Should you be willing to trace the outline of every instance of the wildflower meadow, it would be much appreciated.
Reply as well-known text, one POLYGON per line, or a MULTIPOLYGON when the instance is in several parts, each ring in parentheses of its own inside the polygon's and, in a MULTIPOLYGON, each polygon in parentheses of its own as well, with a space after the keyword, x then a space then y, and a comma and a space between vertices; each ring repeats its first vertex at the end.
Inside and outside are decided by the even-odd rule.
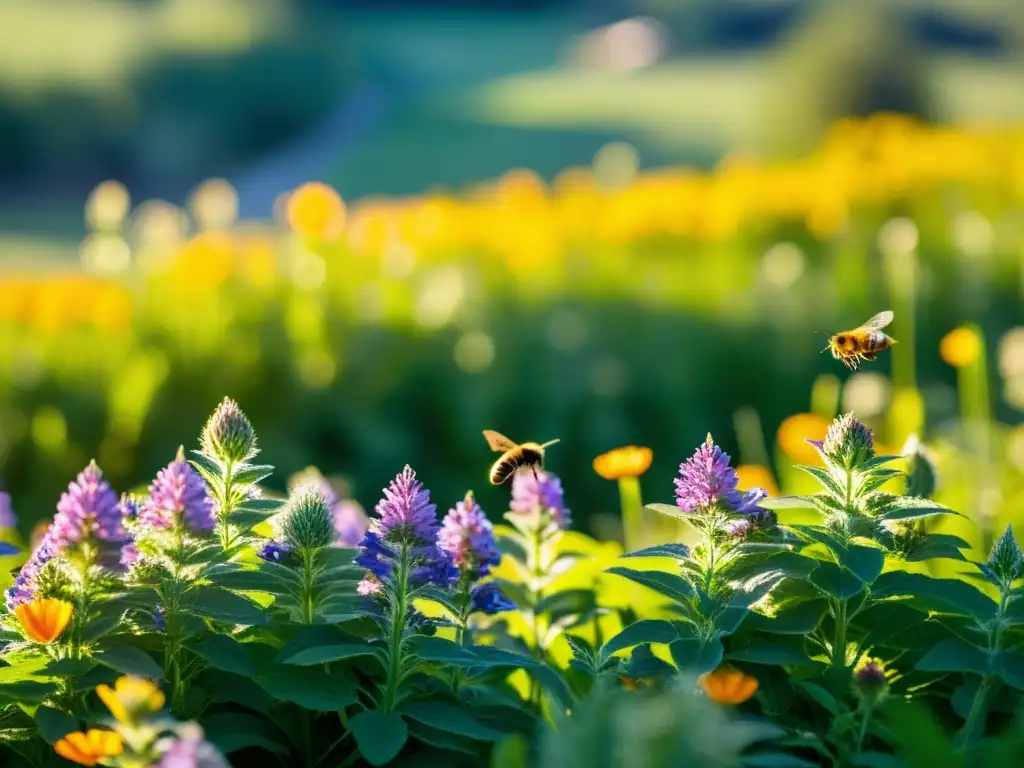
POLYGON ((1024 144, 1019 130, 950 129, 885 114, 838 123, 813 155, 782 163, 729 157, 713 171, 569 168, 549 184, 526 170, 457 194, 347 201, 328 182, 310 181, 280 198, 274 222, 239 222, 232 187, 216 179, 197 189, 186 209, 152 200, 133 206, 127 187, 107 181, 90 196, 78 264, 0 273, 0 589, 0 766, 256 766, 650 766, 844 767, 1019 766, 1024 751, 1024 556, 1017 541, 1024 491, 1024 339, 1019 312, 1024 282, 1024 144), (836 333, 891 307, 895 345, 854 373, 819 350, 836 333), (496 427, 520 440, 561 440, 501 486, 488 481, 493 454, 480 433, 496 427))

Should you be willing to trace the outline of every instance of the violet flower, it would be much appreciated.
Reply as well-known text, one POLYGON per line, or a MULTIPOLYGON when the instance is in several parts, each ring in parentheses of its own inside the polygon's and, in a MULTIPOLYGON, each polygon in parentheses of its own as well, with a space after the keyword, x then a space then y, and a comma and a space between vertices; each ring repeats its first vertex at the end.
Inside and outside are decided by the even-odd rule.
POLYGON ((214 503, 202 478, 184 458, 183 448, 179 448, 176 459, 159 472, 149 488, 149 496, 139 513, 140 522, 145 526, 156 530, 173 528, 180 519, 186 529, 196 534, 207 534, 213 531, 215 524, 213 511, 214 503))
POLYGON ((105 480, 98 465, 93 460, 70 484, 67 491, 63 493, 57 505, 57 511, 50 529, 50 535, 55 544, 62 549, 71 543, 89 540, 111 542, 124 541, 127 537, 122 522, 123 513, 117 496, 105 480))
POLYGON ((341 501, 332 507, 332 514, 337 544, 344 547, 357 547, 369 527, 369 520, 362 508, 355 501, 345 499, 341 501))
POLYGON ((730 465, 730 456, 714 443, 709 433, 705 441, 690 458, 680 465, 679 477, 674 480, 677 506, 685 512, 701 512, 716 508, 729 512, 752 516, 767 512, 757 503, 768 494, 759 487, 744 494, 737 489, 738 476, 730 465))
POLYGON ((472 604, 475 609, 487 614, 492 614, 515 609, 516 605, 506 596, 500 590, 494 582, 488 582, 474 588, 471 593, 472 604))
POLYGON ((513 477, 512 490, 512 498, 510 509, 512 513, 525 516, 536 516, 547 515, 557 528, 565 531, 571 524, 571 512, 565 505, 562 485, 559 478, 546 470, 537 470, 535 475, 533 471, 520 469, 513 477))
POLYGON ((443 519, 438 538, 438 546, 450 555, 453 563, 473 581, 489 573, 490 567, 501 562, 494 535, 493 526, 470 491, 443 519))
POLYGON ((0 529, 6 528, 11 529, 16 528, 17 524, 17 518, 14 512, 12 504, 11 497, 8 493, 0 491, 0 529))
POLYGON ((262 559, 270 562, 281 563, 287 561, 293 553, 293 547, 286 543, 273 541, 267 541, 256 554, 262 559))
POLYGON ((383 492, 384 496, 374 508, 379 519, 373 521, 373 528, 381 538, 394 543, 410 543, 422 545, 432 543, 436 536, 438 525, 436 514, 436 505, 430 503, 430 494, 416 478, 415 472, 407 464, 402 473, 395 478, 383 492))
POLYGON ((212 744, 205 740, 203 731, 199 726, 193 723, 187 723, 180 728, 178 737, 169 743, 155 768, 230 768, 229 764, 218 750, 212 744))

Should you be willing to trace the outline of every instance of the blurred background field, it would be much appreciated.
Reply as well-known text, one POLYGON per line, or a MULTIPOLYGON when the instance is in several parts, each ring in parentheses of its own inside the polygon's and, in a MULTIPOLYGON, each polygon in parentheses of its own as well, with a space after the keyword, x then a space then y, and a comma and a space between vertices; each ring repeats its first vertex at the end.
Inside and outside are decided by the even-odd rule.
POLYGON ((943 499, 981 523, 972 542, 1019 518, 1024 489, 1024 113, 1024 22, 1013 0, 862 2, 660 0, 404 3, 145 0, 8 0, 0 10, 0 485, 11 494, 23 534, 51 512, 63 485, 93 456, 120 491, 145 483, 181 443, 192 446, 205 417, 225 394, 236 398, 254 422, 281 491, 289 474, 314 463, 367 506, 402 465, 411 462, 444 508, 472 487, 494 518, 504 508, 507 492, 485 486, 489 454, 479 430, 496 428, 519 440, 562 438, 548 454, 582 530, 616 537, 617 493, 589 468, 593 456, 627 442, 653 447, 655 464, 642 481, 648 501, 669 501, 676 466, 709 431, 745 465, 744 478, 778 491, 804 491, 792 463, 814 459, 803 446, 839 410, 854 409, 894 452, 919 433, 941 464, 943 499), (894 350, 853 376, 821 351, 827 332, 852 327, 885 307, 896 311, 894 350))

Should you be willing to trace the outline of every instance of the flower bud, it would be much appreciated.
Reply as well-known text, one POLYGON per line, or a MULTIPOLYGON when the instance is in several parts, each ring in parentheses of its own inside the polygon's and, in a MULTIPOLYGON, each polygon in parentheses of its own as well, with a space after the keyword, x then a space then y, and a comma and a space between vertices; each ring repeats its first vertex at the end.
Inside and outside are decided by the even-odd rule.
POLYGON ((876 703, 884 696, 888 689, 888 684, 885 667, 882 662, 876 659, 865 657, 859 662, 854 670, 853 677, 858 694, 866 700, 872 703, 876 703))
POLYGON ((820 449, 830 463, 840 466, 848 470, 857 470, 875 455, 872 431, 856 419, 852 413, 847 413, 833 421, 826 433, 824 441, 811 443, 820 449))
POLYGON ((224 462, 244 462, 254 457, 258 451, 254 429, 248 419, 235 401, 225 397, 205 425, 201 437, 201 445, 203 452, 224 462))
POLYGON ((938 473, 934 462, 930 454, 919 441, 916 435, 912 435, 907 441, 902 452, 908 461, 906 495, 924 498, 930 498, 936 491, 938 484, 938 473))
POLYGON ((1024 563, 1021 551, 1014 537, 1012 527, 1008 524, 1006 530, 995 543, 988 559, 987 565, 1001 583, 1008 586, 1015 580, 1024 576, 1024 563))
POLYGON ((303 486, 297 489, 289 501, 284 514, 281 530, 285 542, 301 552, 318 550, 330 545, 334 537, 334 531, 325 496, 321 490, 312 486, 303 486))

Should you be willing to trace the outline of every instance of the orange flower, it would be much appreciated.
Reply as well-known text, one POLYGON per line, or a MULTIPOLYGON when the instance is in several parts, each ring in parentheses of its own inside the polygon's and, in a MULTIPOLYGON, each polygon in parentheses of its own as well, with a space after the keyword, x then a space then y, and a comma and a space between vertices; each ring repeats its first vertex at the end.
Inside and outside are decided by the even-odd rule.
POLYGON ((820 464, 820 458, 813 447, 807 443, 807 439, 816 440, 823 440, 829 425, 829 421, 819 415, 808 413, 799 413, 786 418, 780 426, 777 435, 779 445, 785 454, 796 463, 805 464, 820 464))
POLYGON ((634 678, 620 674, 619 678, 623 688, 630 691, 634 691, 641 687, 651 687, 652 681, 648 679, 640 678, 634 678))
POLYGON ((595 458, 593 464, 594 471, 604 479, 615 480, 628 477, 635 478, 645 473, 651 465, 653 453, 650 448, 629 445, 612 450, 595 458))
POLYGON ((123 751, 123 744, 121 736, 117 733, 109 730, 91 729, 85 732, 73 732, 68 734, 53 745, 57 754, 73 762, 88 766, 96 765, 98 761, 104 758, 121 755, 123 751))
POLYGON ((771 470, 764 466, 752 464, 743 464, 736 467, 736 472, 738 479, 737 489, 741 491, 747 491, 758 487, 763 488, 771 496, 779 496, 779 491, 771 470))
POLYGON ((16 616, 26 636, 33 641, 40 643, 51 643, 62 633, 71 619, 73 608, 71 603, 53 598, 46 598, 18 605, 15 610, 16 616))
POLYGON ((701 675, 698 679, 698 685, 710 699, 719 704, 732 706, 740 704, 751 698, 757 690, 759 685, 757 679, 738 670, 727 668, 720 668, 712 672, 701 675))
POLYGON ((115 681, 113 689, 107 685, 101 685, 96 688, 96 693, 116 719, 123 723, 131 723, 141 714, 148 714, 158 711, 164 706, 165 696, 156 684, 149 680, 132 676, 122 676, 115 681))
POLYGON ((957 368, 963 368, 976 362, 981 353, 982 342, 977 330, 969 326, 962 326, 948 333, 940 342, 940 355, 947 364, 957 368))
POLYGON ((311 238, 330 241, 337 238, 342 233, 346 220, 346 208, 341 198, 333 188, 321 182, 309 182, 296 189, 288 198, 286 216, 289 226, 296 232, 311 238))

